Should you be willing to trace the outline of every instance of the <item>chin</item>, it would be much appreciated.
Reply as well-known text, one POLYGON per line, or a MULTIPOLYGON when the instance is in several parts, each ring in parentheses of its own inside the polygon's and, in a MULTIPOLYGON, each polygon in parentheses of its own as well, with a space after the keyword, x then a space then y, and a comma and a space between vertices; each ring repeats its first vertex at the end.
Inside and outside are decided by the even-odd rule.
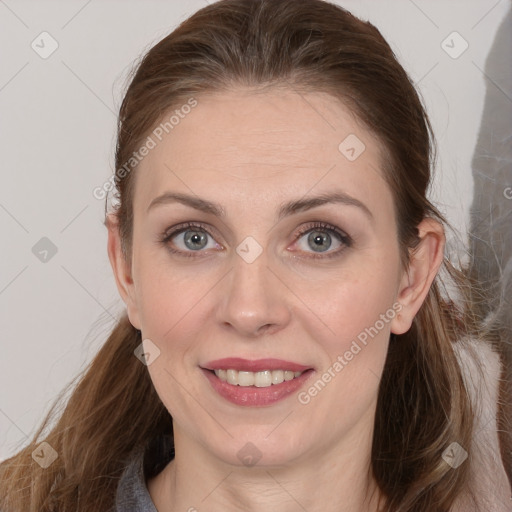
POLYGON ((216 447, 212 447, 212 452, 219 458, 228 464, 237 466, 256 467, 285 466, 293 462, 299 457, 304 454, 305 448, 303 438, 300 443, 294 443, 292 436, 285 432, 280 435, 273 433, 269 434, 275 426, 270 429, 267 427, 259 432, 253 431, 252 435, 243 435, 237 436, 233 431, 234 437, 220 450, 216 447))

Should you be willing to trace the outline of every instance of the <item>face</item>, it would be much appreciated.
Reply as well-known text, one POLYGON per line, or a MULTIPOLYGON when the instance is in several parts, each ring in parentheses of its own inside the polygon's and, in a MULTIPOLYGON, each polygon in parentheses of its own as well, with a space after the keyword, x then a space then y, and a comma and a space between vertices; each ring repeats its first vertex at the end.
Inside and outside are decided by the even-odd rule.
POLYGON ((312 462, 316 455, 357 446, 371 439, 379 381, 383 369, 390 335, 396 320, 402 274, 392 193, 383 178, 379 143, 336 98, 320 93, 298 94, 288 89, 257 92, 240 89, 197 98, 197 105, 171 130, 145 157, 136 172, 131 276, 133 281, 126 301, 131 322, 141 330, 147 351, 154 354, 147 368, 160 398, 173 417, 176 439, 223 461, 239 465, 259 458, 259 464, 289 464, 299 461, 312 462))

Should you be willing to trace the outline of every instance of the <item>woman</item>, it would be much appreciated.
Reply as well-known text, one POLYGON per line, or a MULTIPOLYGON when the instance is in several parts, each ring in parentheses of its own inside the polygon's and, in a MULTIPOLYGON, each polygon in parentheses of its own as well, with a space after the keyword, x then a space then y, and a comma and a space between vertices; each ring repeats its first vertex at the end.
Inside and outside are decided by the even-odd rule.
POLYGON ((509 510, 510 487, 500 458, 496 423, 499 364, 467 300, 469 281, 444 258, 444 219, 427 198, 432 160, 430 123, 409 78, 378 31, 337 6, 318 0, 225 0, 201 9, 147 53, 134 75, 121 107, 116 158, 116 207, 106 215, 108 251, 118 289, 127 311, 76 387, 54 429, 41 438, 42 426, 30 446, 1 465, 2 511, 107 510, 209 511, 224 510, 390 511, 509 510), (34 462, 38 456, 47 458, 50 446, 58 456, 44 468, 34 462), (456 288, 457 302, 450 299, 440 279, 441 270, 446 283, 456 288))

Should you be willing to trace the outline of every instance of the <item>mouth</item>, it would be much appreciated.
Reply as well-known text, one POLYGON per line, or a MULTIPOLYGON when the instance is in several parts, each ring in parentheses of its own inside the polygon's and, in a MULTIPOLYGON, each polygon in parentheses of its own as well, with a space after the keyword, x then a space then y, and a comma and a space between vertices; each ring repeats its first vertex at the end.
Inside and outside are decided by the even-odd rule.
POLYGON ((289 396, 299 389, 310 376, 314 373, 314 369, 297 363, 275 359, 246 360, 239 358, 227 358, 206 363, 201 369, 215 391, 223 398, 237 405, 248 406, 266 406, 271 405, 289 396))

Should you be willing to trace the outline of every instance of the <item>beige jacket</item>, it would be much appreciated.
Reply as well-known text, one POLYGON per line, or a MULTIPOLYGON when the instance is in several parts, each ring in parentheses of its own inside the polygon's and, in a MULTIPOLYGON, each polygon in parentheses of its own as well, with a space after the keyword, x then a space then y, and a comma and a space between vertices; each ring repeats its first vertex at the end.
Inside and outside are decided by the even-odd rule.
POLYGON ((497 429, 497 420, 499 380, 501 375, 501 364, 499 355, 486 343, 474 340, 463 340, 457 348, 457 353, 463 372, 465 381, 476 411, 474 440, 472 446, 467 451, 472 453, 465 463, 471 463, 471 483, 467 493, 460 497, 452 508, 453 512, 512 512, 512 490, 501 459, 497 429))

